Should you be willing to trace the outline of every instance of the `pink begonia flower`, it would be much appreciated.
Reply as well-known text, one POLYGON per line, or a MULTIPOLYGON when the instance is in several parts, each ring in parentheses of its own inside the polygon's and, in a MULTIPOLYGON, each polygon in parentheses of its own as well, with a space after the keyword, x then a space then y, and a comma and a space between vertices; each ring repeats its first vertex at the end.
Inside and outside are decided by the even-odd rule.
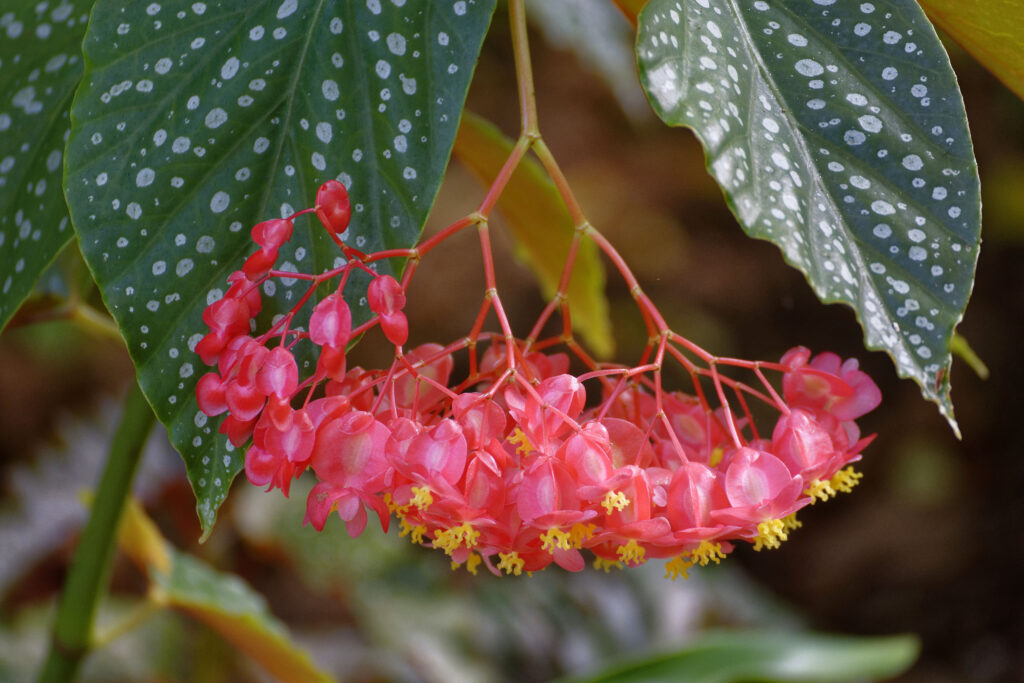
POLYGON ((239 270, 232 273, 227 279, 230 286, 223 298, 228 299, 236 299, 244 302, 247 308, 249 318, 253 318, 262 311, 262 298, 259 289, 258 283, 248 278, 243 271, 239 270))
POLYGON ((318 190, 316 197, 316 213, 326 229, 335 234, 342 234, 349 225, 351 215, 351 206, 349 196, 346 187, 338 181, 331 179, 322 184, 318 190))
POLYGON ((397 347, 403 346, 408 338, 408 321, 402 310, 406 303, 406 296, 400 284, 391 275, 384 275, 376 278, 368 285, 367 298, 369 308, 379 316, 381 328, 389 341, 397 347))
POLYGON ((310 467, 319 480, 306 501, 306 520, 319 530, 335 510, 353 537, 363 532, 372 509, 386 531, 393 513, 414 543, 443 550, 455 565, 521 575, 554 564, 574 572, 584 568, 583 548, 595 554, 601 567, 643 564, 650 557, 670 558, 666 568, 670 576, 685 576, 687 568, 721 560, 737 540, 751 541, 755 550, 777 547, 798 524, 793 514, 804 505, 850 490, 861 476, 850 467, 874 436, 863 437, 854 420, 878 405, 881 392, 855 361, 795 347, 776 364, 715 357, 663 329, 648 301, 642 306, 651 336, 639 365, 631 367, 593 361, 569 339, 517 338, 481 329, 491 309, 503 316, 496 299, 487 299, 469 336, 448 345, 425 344, 407 352, 406 285, 389 276, 374 276, 366 297, 377 318, 359 327, 361 332, 378 323, 395 352, 386 366, 377 369, 347 368, 346 347, 352 334, 352 314, 343 292, 351 272, 370 272, 374 263, 406 252, 366 255, 340 241, 351 214, 347 191, 333 180, 320 187, 315 211, 345 255, 343 266, 303 277, 311 286, 299 304, 260 335, 255 329, 265 278, 286 277, 270 271, 293 232, 292 217, 261 222, 251 233, 259 248, 228 278, 229 292, 203 310, 207 333, 193 346, 215 371, 202 375, 196 386, 196 401, 205 415, 224 415, 219 429, 238 448, 252 438, 243 465, 251 483, 288 493, 292 481, 310 467), (690 374, 694 395, 663 390, 659 373, 671 356, 690 374), (297 325, 320 284, 338 288, 313 307, 306 330, 297 325), (753 423, 765 404, 779 412, 770 433, 753 423), (468 365, 453 379, 454 353, 468 354, 468 365), (315 364, 297 362, 293 352, 317 354, 315 364), (781 392, 763 376, 768 371, 781 374, 781 392), (584 380, 601 391, 589 407, 584 380), (551 351, 560 340, 575 355, 551 351), (722 369, 748 373, 748 379, 727 376, 722 369))
POLYGON ((704 409, 696 398, 675 393, 667 393, 663 400, 664 410, 678 440, 691 459, 707 461, 712 450, 727 439, 727 432, 717 417, 704 409))
POLYGON ((774 429, 772 439, 772 450, 787 467, 792 475, 799 475, 807 482, 826 476, 830 476, 845 463, 845 452, 836 450, 831 437, 827 430, 821 426, 811 413, 795 407, 789 414, 781 416, 774 429))
MULTIPOLYGON (((523 371, 527 377, 538 380, 546 379, 554 376, 569 373, 569 356, 564 353, 549 354, 537 352, 532 352, 521 359, 523 371)), ((499 375, 507 366, 506 347, 502 344, 491 344, 484 353, 479 362, 481 375, 499 375)))
POLYGON ((449 484, 454 486, 462 477, 465 469, 468 447, 461 428, 455 420, 445 419, 430 429, 419 434, 412 439, 405 454, 403 466, 404 472, 410 474, 424 482, 430 482, 440 478, 449 484))
POLYGON ((724 486, 730 507, 712 511, 712 521, 742 525, 784 518, 810 502, 807 498, 799 499, 805 484, 800 476, 792 476, 784 463, 772 454, 743 446, 733 454, 725 474, 724 486))
POLYGON ((596 516, 596 510, 582 510, 575 483, 570 471, 563 463, 553 457, 538 455, 524 473, 521 481, 515 491, 515 500, 518 514, 524 523, 545 530, 552 527, 563 527, 582 522, 596 516))
POLYGON ((278 249, 291 239, 294 227, 292 221, 287 219, 272 219, 256 224, 251 231, 251 236, 254 242, 264 248, 273 249, 278 249))
POLYGON ((256 377, 257 385, 262 393, 269 396, 273 395, 282 399, 290 398, 297 391, 298 383, 298 366, 292 353, 283 347, 279 346, 270 351, 256 377))
POLYGON ((792 406, 813 408, 830 412, 840 420, 853 420, 876 408, 881 402, 881 393, 874 381, 860 369, 857 359, 849 359, 843 362, 839 356, 830 352, 821 353, 809 361, 810 351, 803 347, 797 347, 786 353, 780 362, 793 370, 783 376, 784 399, 792 406))
POLYGON ((472 452, 466 469, 462 502, 467 509, 462 511, 465 518, 485 516, 492 518, 499 517, 506 503, 506 488, 501 469, 491 454, 481 450, 472 452))
POLYGON ((318 530, 322 529, 332 508, 336 505, 339 516, 345 521, 348 534, 358 536, 365 527, 367 519, 364 503, 374 508, 381 520, 382 527, 387 528, 388 513, 379 497, 375 495, 385 487, 390 470, 384 450, 392 432, 371 414, 363 411, 354 411, 322 423, 318 429, 310 465, 321 481, 311 492, 307 502, 307 518, 318 530))
POLYGON ((225 392, 225 384, 220 375, 214 371, 203 375, 197 384, 196 392, 198 405, 201 411, 211 417, 219 415, 228 410, 225 392))
POLYGON ((667 515, 675 532, 687 540, 697 541, 715 538, 736 527, 714 519, 713 513, 717 510, 727 509, 730 505, 722 480, 722 476, 703 463, 691 462, 683 465, 673 472, 667 498, 667 515))
POLYGON ((508 416, 504 409, 495 401, 485 398, 483 394, 466 392, 455 398, 452 403, 453 416, 461 426, 469 448, 474 449, 481 448, 488 444, 491 440, 504 438, 508 422, 508 416))
POLYGON ((242 270, 248 279, 255 281, 267 276, 269 272, 273 267, 278 259, 279 253, 278 249, 264 247, 247 258, 243 265, 242 270))
POLYGON ((446 386, 454 366, 454 360, 450 354, 442 354, 444 347, 438 344, 428 343, 415 348, 405 355, 405 360, 412 365, 425 361, 427 362, 418 368, 415 376, 411 373, 405 373, 394 380, 394 393, 397 406, 404 409, 412 409, 421 413, 429 411, 444 399, 445 395, 435 384, 446 386))
POLYGON ((530 390, 523 387, 511 386, 505 391, 504 395, 510 415, 527 436, 536 448, 548 448, 549 442, 572 428, 570 426, 581 413, 586 401, 586 394, 582 383, 575 376, 562 374, 545 379, 530 390))
POLYGON ((309 328, 310 341, 320 346, 328 346, 343 349, 350 339, 352 324, 352 317, 350 309, 347 303, 341 295, 335 293, 326 297, 315 306, 310 317, 309 328))
POLYGON ((369 492, 379 491, 389 467, 385 454, 385 449, 392 432, 371 414, 363 411, 353 411, 322 423, 316 431, 316 438, 311 457, 311 465, 319 479, 344 488, 365 489, 369 492))
POLYGON ((252 433, 258 418, 253 418, 249 420, 243 420, 238 418, 233 415, 228 415, 222 422, 219 429, 219 433, 226 435, 229 439, 230 443, 237 448, 245 445, 252 433))

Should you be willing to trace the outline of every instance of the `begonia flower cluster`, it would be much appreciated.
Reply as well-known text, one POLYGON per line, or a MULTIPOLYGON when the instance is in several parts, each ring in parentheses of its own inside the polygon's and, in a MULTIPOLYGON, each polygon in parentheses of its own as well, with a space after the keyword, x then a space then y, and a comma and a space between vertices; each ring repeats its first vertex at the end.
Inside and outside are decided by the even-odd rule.
POLYGON ((196 389, 199 406, 209 416, 226 414, 220 428, 237 448, 246 445, 245 474, 251 483, 288 493, 292 480, 310 469, 317 480, 307 499, 307 521, 319 530, 336 514, 353 537, 363 533, 372 512, 386 532, 393 518, 413 542, 445 552, 454 566, 516 574, 538 571, 553 563, 573 572, 584 568, 586 550, 600 567, 639 565, 653 558, 665 558, 668 577, 685 576, 692 565, 720 561, 740 542, 758 549, 777 547, 796 526, 799 509, 853 487, 861 476, 851 468, 872 437, 863 438, 855 421, 880 403, 880 391, 854 360, 795 347, 776 364, 712 358, 705 366, 685 365, 693 381, 691 393, 662 390, 659 362, 628 367, 597 363, 500 333, 475 332, 451 344, 425 343, 406 351, 409 331, 404 311, 409 277, 401 282, 366 266, 375 258, 351 249, 340 240, 350 218, 348 197, 343 186, 331 180, 320 188, 313 210, 346 255, 344 267, 308 277, 310 293, 261 335, 252 331, 261 306, 261 284, 269 277, 296 277, 296 273, 274 271, 279 249, 289 240, 296 216, 259 223, 251 233, 259 248, 230 279, 228 293, 208 307, 203 318, 209 330, 195 349, 214 370, 201 378, 196 389), (376 327, 395 350, 394 362, 383 368, 348 367, 345 355, 352 340, 376 327), (343 290, 355 270, 373 277, 365 294, 372 318, 356 327, 343 290), (309 376, 301 376, 293 351, 296 344, 313 344, 318 360, 309 376), (771 430, 759 432, 752 409, 751 400, 773 411, 771 430), (719 371, 726 368, 753 373, 760 385, 745 384, 719 371), (469 376, 456 377, 456 355, 468 355, 469 376), (297 313, 309 305, 308 329, 294 327, 297 313), (774 385, 764 371, 777 374, 774 385))

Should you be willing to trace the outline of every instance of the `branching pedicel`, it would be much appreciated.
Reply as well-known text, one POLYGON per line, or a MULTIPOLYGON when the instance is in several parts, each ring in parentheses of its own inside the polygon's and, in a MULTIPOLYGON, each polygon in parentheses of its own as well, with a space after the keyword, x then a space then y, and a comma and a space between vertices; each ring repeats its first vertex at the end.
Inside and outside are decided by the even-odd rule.
MULTIPOLYGON (((542 569, 552 562, 574 572, 584 567, 583 548, 594 554, 597 567, 638 565, 651 558, 667 558, 667 577, 686 576, 690 566, 720 561, 741 540, 759 549, 777 547, 798 524, 795 513, 804 506, 850 489, 861 476, 850 467, 873 437, 861 438, 854 420, 880 404, 880 390, 854 361, 795 347, 776 364, 716 357, 671 330, 614 248, 588 223, 578 231, 566 261, 559 291, 525 338, 513 335, 496 285, 485 210, 460 220, 414 248, 362 254, 338 238, 349 222, 349 201, 344 185, 330 180, 319 189, 316 207, 253 227, 252 237, 260 247, 231 278, 228 294, 208 307, 203 318, 211 330, 195 349, 206 363, 217 366, 196 387, 200 408, 210 416, 228 413, 220 428, 237 447, 253 439, 244 461, 249 482, 288 493, 291 481, 310 466, 319 480, 307 500, 307 520, 320 530, 335 509, 353 537, 362 532, 373 509, 386 532, 392 513, 413 542, 440 549, 474 573, 481 561, 494 573, 518 574, 542 569), (467 336, 445 345, 430 343, 405 351, 409 328, 402 308, 420 259, 458 231, 478 228, 487 287, 481 307, 467 336), (595 362, 573 339, 566 294, 579 241, 593 238, 629 285, 650 335, 643 356, 632 366, 595 362), (347 260, 343 266, 319 275, 274 271, 279 248, 290 238, 295 217, 314 211, 347 260), (250 337, 250 322, 261 310, 261 283, 276 276, 308 280, 310 288, 289 313, 260 335, 250 337), (346 368, 346 344, 377 326, 395 350, 394 362, 381 369, 346 368), (356 328, 342 291, 355 270, 373 276, 366 296, 374 317, 356 328), (692 394, 666 390, 661 382, 665 361, 676 361, 690 377, 692 394), (291 349, 304 342, 320 349, 315 372, 302 378, 291 349), (409 259, 401 282, 377 274, 369 264, 389 258, 409 259), (763 403, 779 413, 771 432, 758 430, 750 402, 763 403), (294 326, 295 319, 321 286, 333 291, 312 308, 307 331, 294 326), (556 310, 563 318, 560 335, 539 337, 556 310), (468 377, 453 379, 454 354, 467 355, 468 377), (751 375, 749 383, 721 374, 723 366, 751 375), (781 395, 765 374, 781 373, 781 395), (570 353, 586 371, 570 373, 570 353), (500 329, 484 330, 492 310, 500 329)), ((482 206, 491 208, 501 187, 499 178, 482 206)))
POLYGON ((251 235, 260 247, 230 279, 230 291, 204 312, 210 331, 195 349, 206 363, 218 365, 197 384, 199 407, 210 416, 229 412, 220 427, 237 447, 252 439, 244 461, 249 481, 287 492, 292 479, 311 467, 319 480, 307 500, 307 520, 320 530, 335 509, 353 537, 364 531, 370 508, 387 531, 392 513, 413 542, 444 550, 454 564, 475 572, 482 561, 493 573, 537 572, 553 562, 574 572, 584 567, 583 548, 595 555, 597 567, 638 565, 653 557, 667 559, 667 577, 686 576, 690 567, 719 561, 741 540, 757 549, 777 547, 798 524, 794 515, 801 507, 851 489, 861 476, 850 467, 873 437, 861 438, 854 420, 880 404, 880 390, 854 361, 795 347, 776 364, 717 357, 671 330, 616 250, 587 220, 539 131, 522 2, 509 3, 521 118, 520 138, 476 211, 414 247, 363 254, 341 241, 351 215, 346 187, 332 180, 320 187, 315 206, 287 218, 258 223, 251 235), (531 148, 554 183, 576 226, 557 291, 525 338, 513 334, 497 286, 487 220, 517 167, 531 148), (468 335, 445 345, 430 342, 406 352, 405 295, 422 258, 457 232, 477 228, 487 289, 468 335), (630 290, 647 327, 648 341, 636 365, 597 363, 574 340, 567 292, 581 240, 592 239, 614 265, 630 290), (273 271, 279 248, 291 237, 293 218, 314 211, 344 255, 345 265, 319 275, 273 271), (262 282, 275 277, 303 279, 311 284, 294 308, 260 336, 250 337, 250 322, 260 311, 262 282), (393 363, 381 369, 346 368, 345 349, 350 340, 378 326, 395 351, 393 363), (355 270, 371 275, 366 299, 375 316, 355 329, 343 291, 355 270), (692 394, 664 390, 662 379, 665 362, 677 362, 689 377, 692 394), (301 378, 291 348, 312 343, 320 352, 314 373, 301 378), (400 282, 377 274, 370 265, 390 258, 409 259, 400 282), (307 332, 292 323, 321 285, 333 289, 311 311, 307 332), (757 428, 750 401, 759 402, 778 414, 770 434, 757 428), (454 379, 455 354, 465 354, 468 376, 454 379), (557 311, 562 332, 549 338, 540 337, 557 311), (720 373, 727 366, 754 378, 745 382, 720 373), (781 395, 764 373, 781 373, 781 395), (484 330, 492 311, 498 330, 484 330), (584 372, 570 373, 570 354, 584 372))

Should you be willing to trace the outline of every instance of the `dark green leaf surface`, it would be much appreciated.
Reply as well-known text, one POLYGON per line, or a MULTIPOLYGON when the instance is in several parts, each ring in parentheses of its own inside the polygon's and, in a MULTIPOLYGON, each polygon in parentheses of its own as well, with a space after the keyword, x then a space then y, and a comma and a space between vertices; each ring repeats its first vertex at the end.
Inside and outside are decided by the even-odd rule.
MULTIPOLYGON (((412 245, 418 237, 446 167, 467 87, 496 0, 465 0, 426 3, 391 0, 344 1, 182 2, 127 3, 99 0, 85 42, 87 69, 72 111, 72 132, 68 147, 68 201, 84 255, 128 343, 145 392, 184 457, 206 531, 243 461, 196 405, 193 386, 206 369, 192 350, 203 334, 202 309, 226 291, 226 279, 254 249, 248 233, 254 223, 312 205, 318 184, 335 177, 348 186, 353 202, 353 223, 343 238, 363 251, 412 245)), ((307 216, 297 220, 293 241, 280 251, 279 269, 321 272, 344 262, 317 222, 307 216)), ((287 279, 265 284, 265 319, 291 308, 305 290, 301 282, 287 279)), ((310 363, 309 354, 297 346, 300 363, 310 363)), ((355 298, 357 316, 366 305, 355 298)))
POLYGON ((738 683, 742 681, 825 682, 876 680, 894 677, 906 670, 916 659, 919 647, 915 638, 907 636, 865 638, 832 636, 797 632, 736 632, 704 636, 684 650, 619 666, 596 676, 571 679, 572 683, 649 683, 684 680, 688 683, 738 683))
POLYGON ((0 330, 4 327, 31 291, 41 273, 73 235, 62 191, 63 150, 69 127, 69 112, 72 96, 82 74, 81 41, 85 32, 90 1, 41 3, 36 0, 13 0, 0 6, 0 330))
POLYGON ((858 312, 868 347, 889 352, 901 376, 912 377, 956 429, 949 393, 950 343, 971 291, 980 238, 980 199, 977 172, 961 97, 945 53, 929 23, 914 0, 846 2, 835 0, 692 0, 651 0, 641 14, 637 48, 641 77, 653 107, 668 124, 693 127, 705 147, 710 172, 719 182, 744 229, 751 235, 777 243, 788 262, 803 272, 822 301, 848 303, 858 312))

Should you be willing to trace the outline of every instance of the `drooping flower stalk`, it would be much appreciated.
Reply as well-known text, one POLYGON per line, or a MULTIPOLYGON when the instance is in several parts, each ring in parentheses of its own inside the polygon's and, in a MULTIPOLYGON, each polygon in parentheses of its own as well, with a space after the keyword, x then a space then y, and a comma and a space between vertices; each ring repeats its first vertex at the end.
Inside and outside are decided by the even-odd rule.
POLYGON ((320 187, 315 207, 257 225, 251 235, 259 248, 229 280, 231 287, 203 316, 210 331, 195 348, 206 363, 217 366, 196 387, 200 409, 210 416, 228 413, 220 428, 236 447, 251 442, 244 461, 249 481, 287 494, 294 478, 310 468, 318 479, 307 500, 307 521, 320 530, 335 512, 353 536, 363 533, 372 510, 386 532, 393 516, 413 542, 444 551, 454 566, 518 574, 540 570, 553 562, 573 572, 583 568, 586 549, 600 568, 641 564, 652 558, 667 558, 666 575, 686 577, 689 567, 719 562, 741 541, 758 549, 778 547, 799 524, 795 516, 802 507, 851 489, 861 476, 850 468, 873 437, 861 438, 855 420, 880 404, 879 389, 854 361, 797 347, 776 363, 718 357, 672 330, 615 248, 589 223, 538 130, 521 1, 510 1, 522 117, 521 137, 477 210, 414 247, 363 254, 340 239, 351 217, 347 190, 335 180, 320 187), (505 313, 490 244, 489 217, 517 165, 531 148, 554 182, 576 226, 557 291, 526 336, 516 335, 505 313), (420 261, 457 233, 476 227, 485 282, 481 305, 465 337, 406 348, 410 333, 403 307, 420 261), (610 261, 630 291, 646 326, 647 345, 633 364, 597 363, 573 337, 568 293, 579 245, 590 238, 610 261), (275 271, 278 252, 292 234, 293 221, 305 213, 316 216, 342 253, 344 264, 319 274, 275 271), (264 332, 252 337, 249 326, 261 309, 261 285, 270 278, 307 280, 309 288, 292 309, 264 332), (347 367, 348 343, 376 327, 394 350, 393 362, 382 368, 347 367), (356 270, 372 277, 366 297, 373 317, 354 328, 344 286, 356 270), (393 258, 408 259, 401 281, 377 273, 370 264, 393 258), (665 388, 662 372, 676 362, 690 379, 685 391, 665 388), (292 352, 299 345, 311 345, 318 358, 314 370, 301 374, 292 352), (466 354, 467 376, 453 377, 456 354, 466 354), (562 323, 556 335, 540 337, 556 312, 562 323), (498 329, 486 329, 492 311, 498 329))
MULTIPOLYGON (((386 530, 393 515, 413 541, 437 548, 474 572, 481 563, 494 571, 533 572, 553 562, 573 571, 585 566, 580 550, 589 550, 603 567, 640 564, 651 558, 668 558, 667 574, 685 576, 689 566, 722 560, 737 542, 751 542, 756 549, 777 547, 798 524, 794 515, 801 507, 850 489, 860 476, 849 468, 867 444, 853 421, 879 404, 880 392, 855 361, 795 348, 776 363, 717 357, 671 330, 614 248, 591 225, 580 231, 581 239, 593 239, 626 281, 648 326, 648 344, 635 365, 597 363, 573 339, 569 324, 551 338, 537 338, 555 311, 567 315, 566 292, 576 251, 569 252, 559 292, 525 338, 516 337, 502 307, 485 218, 476 213, 413 249, 362 254, 341 244, 346 263, 318 275, 277 271, 272 267, 297 215, 252 230, 258 249, 247 262, 260 265, 231 275, 228 293, 207 308, 208 333, 196 346, 204 361, 218 368, 201 379, 196 392, 201 409, 210 416, 228 413, 220 428, 237 447, 252 441, 244 462, 249 481, 288 493, 291 481, 308 468, 319 478, 307 501, 307 520, 319 529, 335 511, 353 536, 362 533, 372 510, 386 530), (403 310, 413 278, 378 275, 367 265, 386 258, 421 258, 462 229, 477 225, 487 289, 468 335, 447 344, 427 343, 406 351, 408 323, 403 310), (305 279, 311 286, 291 310, 263 334, 250 336, 250 322, 261 309, 260 284, 275 276, 305 279), (394 360, 384 368, 347 367, 345 353, 350 340, 377 327, 394 350, 394 360), (367 297, 373 317, 355 329, 344 289, 351 271, 373 273, 367 297), (662 380, 664 366, 676 361, 690 377, 690 393, 665 389, 662 380), (319 356, 314 370, 302 377, 292 351, 297 344, 313 345, 319 356), (771 429, 758 430, 751 401, 778 412, 771 429), (469 376, 454 378, 455 354, 468 354, 469 376), (308 314, 308 331, 298 324, 318 289, 330 289, 308 314), (744 382, 722 372, 726 367, 753 377, 744 382), (492 309, 500 329, 484 329, 492 309), (780 374, 781 394, 764 373, 780 374)), ((320 189, 316 217, 347 215, 329 202, 349 202, 343 185, 331 180, 320 189)), ((335 234, 345 229, 334 219, 324 228, 335 234)))

